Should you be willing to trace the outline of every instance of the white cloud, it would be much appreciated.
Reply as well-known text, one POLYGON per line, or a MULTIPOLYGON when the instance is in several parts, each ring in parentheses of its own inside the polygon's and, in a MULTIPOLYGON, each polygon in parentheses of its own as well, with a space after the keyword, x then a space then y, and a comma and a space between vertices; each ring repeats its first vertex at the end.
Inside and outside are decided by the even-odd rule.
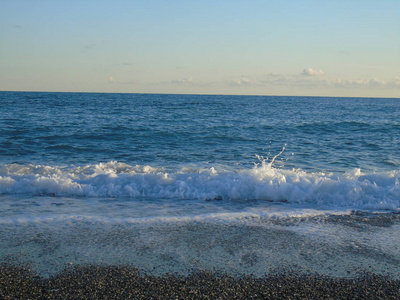
POLYGON ((229 84, 233 86, 244 86, 257 85, 261 84, 259 82, 251 79, 250 77, 242 75, 242 76, 239 77, 241 78, 237 78, 231 81, 229 84))
POLYGON ((329 81, 328 82, 329 85, 337 87, 349 88, 366 87, 372 88, 389 87, 395 87, 396 85, 396 79, 393 80, 389 82, 381 80, 375 78, 371 79, 363 79, 349 80, 343 79, 337 78, 339 79, 333 79, 329 81))
POLYGON ((118 80, 114 77, 113 76, 109 76, 108 78, 108 82, 114 84, 134 84, 134 82, 132 81, 122 81, 118 80))
POLYGON ((311 68, 306 68, 306 70, 305 68, 301 74, 305 76, 320 76, 324 75, 324 72, 321 70, 315 70, 311 68))
POLYGON ((375 78, 367 79, 363 78, 359 79, 346 79, 323 76, 324 72, 320 70, 315 70, 308 68, 310 69, 304 69, 302 73, 295 75, 288 75, 273 73, 266 74, 257 78, 253 78, 249 76, 239 76, 235 79, 228 82, 229 86, 245 87, 243 86, 262 87, 270 87, 277 86, 289 88, 305 88, 309 89, 320 88, 355 89, 382 89, 387 88, 396 89, 400 88, 400 77, 397 77, 391 80, 386 81, 375 78))
POLYGON ((392 81, 388 83, 389 86, 397 88, 400 88, 400 77, 395 77, 392 81))
POLYGON ((177 84, 181 84, 185 85, 192 84, 193 82, 193 78, 191 77, 187 77, 189 78, 186 78, 175 80, 170 81, 170 83, 177 84))

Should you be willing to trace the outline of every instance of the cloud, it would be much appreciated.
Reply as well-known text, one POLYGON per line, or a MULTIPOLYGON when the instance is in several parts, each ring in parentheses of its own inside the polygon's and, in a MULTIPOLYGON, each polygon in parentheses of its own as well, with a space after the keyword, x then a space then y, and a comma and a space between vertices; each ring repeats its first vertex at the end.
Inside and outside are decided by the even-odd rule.
POLYGON ((400 77, 397 77, 389 81, 386 81, 375 78, 348 79, 336 78, 331 78, 324 76, 324 72, 320 70, 316 70, 309 68, 303 70, 300 76, 298 75, 286 75, 271 73, 264 77, 262 81, 261 80, 257 81, 266 85, 279 85, 295 87, 319 87, 342 88, 368 88, 372 89, 385 88, 400 88, 400 77))
POLYGON ((274 73, 266 74, 257 78, 253 78, 249 76, 241 75, 234 79, 227 82, 230 86, 243 87, 247 86, 258 87, 269 87, 278 86, 288 88, 324 88, 357 89, 361 88, 374 89, 382 89, 386 88, 395 89, 400 89, 400 76, 387 81, 376 78, 346 79, 323 76, 324 72, 320 70, 315 70, 308 68, 310 69, 304 69, 302 73, 289 75, 274 73))
POLYGON ((400 77, 395 77, 389 84, 390 86, 400 88, 400 77))
POLYGON ((350 79, 333 79, 329 81, 327 81, 328 85, 336 87, 345 88, 358 88, 362 87, 375 88, 400 88, 400 78, 397 77, 389 81, 386 81, 375 78, 371 79, 358 79, 354 80, 350 79))
POLYGON ((305 76, 320 76, 324 75, 324 72, 321 70, 315 70, 311 68, 307 68, 306 70, 305 68, 301 74, 305 76))
POLYGON ((254 80, 253 81, 250 77, 243 75, 239 77, 241 78, 237 78, 231 81, 230 81, 229 85, 234 86, 244 86, 257 85, 261 84, 258 81, 254 80))
POLYGON ((169 80, 170 81, 161 81, 153 83, 154 84, 167 87, 167 86, 171 87, 173 85, 182 87, 184 86, 189 88, 196 87, 210 87, 216 84, 218 84, 218 82, 214 81, 208 81, 196 80, 192 78, 194 77, 185 77, 185 78, 169 80))
POLYGON ((116 77, 110 76, 108 78, 108 82, 114 84, 134 84, 134 82, 132 81, 120 81, 115 78, 116 77))
POLYGON ((317 76, 305 76, 297 74, 298 75, 287 75, 274 73, 270 73, 262 78, 262 80, 257 81, 263 85, 287 86, 292 87, 311 87, 320 84, 323 79, 317 76))
POLYGON ((193 84, 193 78, 191 77, 187 77, 189 78, 185 78, 176 80, 171 80, 170 83, 175 84, 186 85, 193 84))
POLYGON ((242 75, 228 82, 230 86, 242 87, 249 86, 255 86, 262 87, 274 85, 277 86, 298 86, 302 87, 315 85, 315 81, 321 81, 321 79, 312 77, 306 78, 302 76, 296 75, 286 75, 275 73, 269 73, 269 74, 262 76, 259 78, 253 78, 249 76, 242 75))

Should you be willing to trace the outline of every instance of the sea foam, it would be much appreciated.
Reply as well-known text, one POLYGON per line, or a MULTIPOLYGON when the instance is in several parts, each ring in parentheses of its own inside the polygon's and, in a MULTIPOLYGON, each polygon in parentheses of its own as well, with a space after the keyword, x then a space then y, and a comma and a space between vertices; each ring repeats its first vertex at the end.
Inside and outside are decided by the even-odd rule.
POLYGON ((309 172, 299 169, 288 170, 274 167, 265 161, 248 169, 229 170, 221 167, 215 168, 185 167, 173 170, 165 168, 157 168, 146 165, 130 165, 123 163, 112 161, 107 163, 91 164, 83 166, 57 166, 6 164, 0 167, 0 193, 4 195, 18 195, 89 197, 128 197, 137 198, 144 197, 152 199, 215 200, 227 200, 231 201, 254 200, 293 203, 308 203, 314 206, 329 206, 341 208, 396 210, 400 210, 400 171, 395 171, 372 173, 364 173, 358 168, 345 173, 309 172))

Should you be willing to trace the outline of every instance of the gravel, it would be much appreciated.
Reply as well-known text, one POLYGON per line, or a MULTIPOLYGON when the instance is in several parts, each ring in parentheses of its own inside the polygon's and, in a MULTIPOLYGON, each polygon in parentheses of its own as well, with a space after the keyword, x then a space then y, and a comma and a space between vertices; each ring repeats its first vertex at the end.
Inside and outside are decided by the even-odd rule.
POLYGON ((62 272, 49 278, 40 277, 27 267, 5 264, 1 264, 0 269, 0 299, 400 299, 400 280, 394 280, 384 276, 371 274, 363 274, 356 278, 338 278, 316 275, 298 274, 287 272, 261 277, 232 275, 224 273, 201 271, 192 272, 190 276, 180 276, 171 274, 163 276, 150 276, 133 267, 127 266, 69 266, 62 272))

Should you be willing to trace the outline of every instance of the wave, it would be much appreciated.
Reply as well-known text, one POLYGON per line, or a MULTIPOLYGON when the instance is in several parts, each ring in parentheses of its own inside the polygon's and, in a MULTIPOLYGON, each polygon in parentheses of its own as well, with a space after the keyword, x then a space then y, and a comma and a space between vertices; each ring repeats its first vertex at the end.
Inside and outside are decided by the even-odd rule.
POLYGON ((308 203, 314 206, 359 209, 392 210, 400 211, 400 171, 364 173, 358 168, 345 173, 309 172, 299 169, 288 170, 272 167, 273 160, 269 163, 261 158, 261 163, 249 169, 231 170, 219 166, 210 168, 194 167, 183 167, 173 170, 165 168, 157 168, 146 165, 131 165, 114 161, 106 163, 91 164, 82 166, 59 166, 7 164, 0 167, 0 195, 39 195, 83 197, 123 197, 161 199, 215 200, 243 201, 248 200, 273 201, 291 203, 308 203))

